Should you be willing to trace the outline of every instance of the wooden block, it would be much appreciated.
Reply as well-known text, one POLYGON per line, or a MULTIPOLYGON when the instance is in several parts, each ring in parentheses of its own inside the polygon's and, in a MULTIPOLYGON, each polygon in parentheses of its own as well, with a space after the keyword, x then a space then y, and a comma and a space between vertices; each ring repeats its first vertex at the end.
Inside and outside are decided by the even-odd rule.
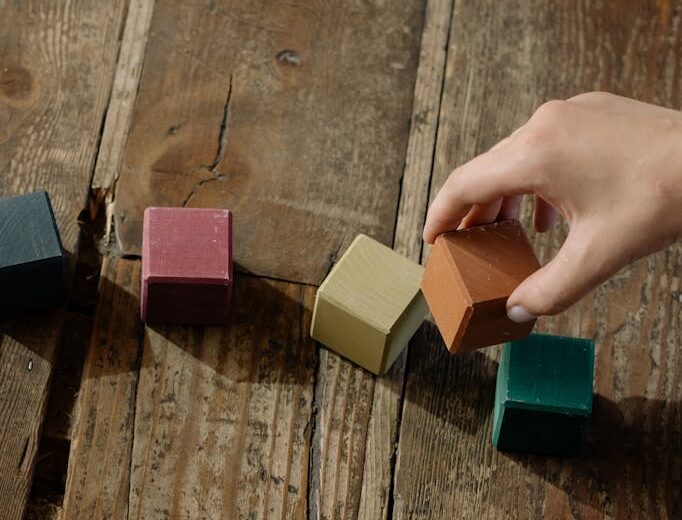
POLYGON ((553 454, 572 454, 578 452, 583 443, 592 411, 594 362, 594 342, 586 339, 535 334, 524 340, 514 341, 505 345, 498 369, 493 422, 493 443, 499 450, 553 454))
POLYGON ((364 235, 359 235, 334 267, 317 291, 310 336, 321 343, 375 374, 383 374, 392 364, 421 324, 427 312, 427 308, 419 287, 423 268, 378 242, 364 235))
POLYGON ((455 353, 466 351, 529 336, 535 321, 519 324, 508 319, 506 311, 506 301, 518 285, 527 277, 539 268, 539 264, 520 224, 516 220, 497 223, 444 234, 437 238, 428 261, 422 282, 422 289, 431 312, 449 351, 455 353))
POLYGON ((0 315, 21 311, 43 309, 57 306, 64 300, 67 262, 49 197, 46 192, 38 192, 0 200, 0 287, 2 295, 0 302, 0 315))
POLYGON ((220 324, 227 319, 230 303, 233 280, 232 269, 232 216, 230 211, 219 209, 176 208, 147 208, 144 215, 143 236, 143 257, 141 299, 141 318, 149 323, 220 324))

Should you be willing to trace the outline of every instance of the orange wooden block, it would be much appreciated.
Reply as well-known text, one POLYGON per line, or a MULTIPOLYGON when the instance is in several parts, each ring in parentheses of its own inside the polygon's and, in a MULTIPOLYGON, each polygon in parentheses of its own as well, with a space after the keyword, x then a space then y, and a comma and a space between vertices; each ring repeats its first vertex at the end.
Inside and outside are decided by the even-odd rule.
POLYGON ((508 319, 506 311, 506 301, 518 285, 527 277, 539 268, 539 263, 521 226, 517 221, 506 221, 444 234, 437 238, 428 261, 422 281, 422 291, 448 349, 453 354, 525 337, 532 331, 534 322, 518 324, 508 319))

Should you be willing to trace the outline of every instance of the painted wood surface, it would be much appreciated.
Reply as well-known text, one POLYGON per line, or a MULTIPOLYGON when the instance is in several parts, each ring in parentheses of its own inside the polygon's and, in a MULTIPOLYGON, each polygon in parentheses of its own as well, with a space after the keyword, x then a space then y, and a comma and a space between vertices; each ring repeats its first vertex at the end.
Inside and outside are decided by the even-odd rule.
MULTIPOLYGON (((125 3, 119 0, 100 5, 76 3, 70 0, 57 0, 49 2, 0 2, 0 196, 4 197, 43 189, 49 191, 65 248, 70 255, 75 255, 78 241, 77 217, 84 207, 95 158, 100 129, 109 94, 125 3)), ((57 344, 59 340, 62 318, 61 311, 0 322, 0 468, 0 518, 21 518, 29 491, 57 344)))
POLYGON ((358 235, 341 257, 317 291, 311 334, 314 339, 344 357, 375 374, 384 374, 405 347, 427 314, 426 304, 420 290, 420 284, 423 268, 388 247, 365 235, 358 235))
MULTIPOLYGON (((446 355, 433 327, 411 348, 395 479, 394 518, 448 518, 455 512, 462 518, 608 518, 679 517, 680 511, 679 485, 682 465, 679 446, 682 363, 679 269, 682 251, 679 245, 632 265, 560 317, 543 320, 539 330, 595 338, 597 343, 594 429, 586 456, 569 460, 500 454, 490 444, 492 406, 498 349, 452 357, 446 355)), ((519 126, 542 101, 600 88, 677 108, 680 104, 680 5, 667 2, 527 2, 457 1, 452 25, 431 192, 432 198, 452 168, 486 149, 519 126)), ((546 262, 557 251, 566 231, 562 228, 533 238, 541 260, 546 262)), ((526 206, 523 218, 528 230, 532 217, 526 206)))
POLYGON ((142 212, 146 206, 224 207, 235 214, 235 261, 243 270, 286 280, 320 284, 338 254, 362 231, 389 245, 392 239, 406 149, 424 8, 423 0, 402 2, 286 3, 271 1, 260 4, 236 1, 218 3, 206 0, 160 2, 155 8, 141 82, 118 187, 116 230, 124 253, 140 252, 142 212))
POLYGON ((0 285, 3 289, 0 301, 0 316, 14 316, 22 312, 51 309, 64 303, 67 267, 67 258, 64 252, 48 194, 44 192, 37 192, 0 200, 0 285))
POLYGON ((540 267, 521 224, 515 219, 446 233, 437 237, 427 262, 421 286, 434 320, 449 351, 455 354, 529 336, 536 320, 523 323, 515 323, 508 318, 506 308, 507 299, 522 282, 540 267))
POLYGON ((20 269, 22 265, 40 262, 56 258, 60 259, 63 255, 59 232, 54 217, 48 194, 42 191, 6 198, 0 200, 0 272, 8 271, 12 269, 20 269))
POLYGON ((227 322, 230 306, 233 282, 232 214, 229 210, 197 208, 152 208, 144 210, 142 269, 141 316, 146 323, 165 324, 223 325, 227 322))

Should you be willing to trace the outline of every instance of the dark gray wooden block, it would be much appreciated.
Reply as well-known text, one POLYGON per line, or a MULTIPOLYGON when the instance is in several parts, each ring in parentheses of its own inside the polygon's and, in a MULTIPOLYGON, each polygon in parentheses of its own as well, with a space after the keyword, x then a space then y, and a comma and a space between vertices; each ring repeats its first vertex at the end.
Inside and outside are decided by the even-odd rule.
POLYGON ((0 316, 21 311, 49 308, 59 305, 64 300, 67 263, 48 193, 38 192, 0 200, 0 316))

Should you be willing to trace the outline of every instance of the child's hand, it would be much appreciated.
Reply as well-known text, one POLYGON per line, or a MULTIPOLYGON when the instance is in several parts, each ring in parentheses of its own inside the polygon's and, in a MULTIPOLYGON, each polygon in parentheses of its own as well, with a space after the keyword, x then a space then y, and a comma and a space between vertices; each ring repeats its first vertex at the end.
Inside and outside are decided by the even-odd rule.
POLYGON ((522 283, 507 301, 508 314, 513 321, 527 321, 536 316, 561 312, 631 261, 665 247, 682 235, 682 113, 605 93, 586 93, 564 101, 552 101, 541 106, 526 124, 488 151, 453 171, 430 207, 424 230, 424 240, 432 244, 438 234, 458 228, 491 222, 499 218, 518 218, 520 199, 523 194, 535 193, 535 229, 547 231, 560 213, 567 221, 571 230, 560 251, 553 260, 522 283))

